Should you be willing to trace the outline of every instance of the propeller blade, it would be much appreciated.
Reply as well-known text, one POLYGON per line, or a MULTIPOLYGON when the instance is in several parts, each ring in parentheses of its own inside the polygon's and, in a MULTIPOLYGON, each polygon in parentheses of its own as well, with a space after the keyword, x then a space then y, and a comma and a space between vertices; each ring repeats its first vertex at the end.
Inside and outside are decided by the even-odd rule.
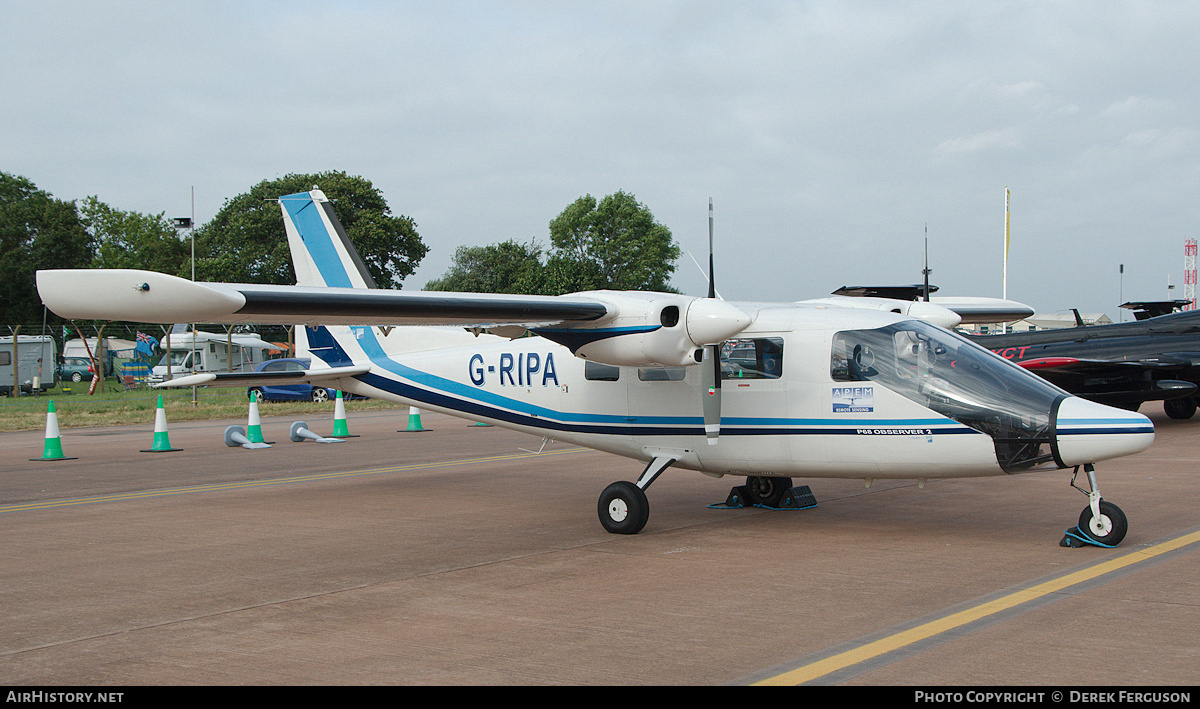
MULTIPOLYGON (((720 431, 721 407, 720 343, 705 346, 705 361, 702 365, 703 401, 703 415, 706 438, 709 445, 714 445, 718 443, 720 431)), ((714 224, 713 209, 713 199, 709 198, 709 280, 708 299, 716 299, 713 239, 714 224)))
POLYGON ((714 272, 713 240, 713 226, 714 222, 713 213, 713 201, 711 197, 709 200, 709 270, 708 279, 709 283, 708 298, 715 298, 716 294, 714 272))

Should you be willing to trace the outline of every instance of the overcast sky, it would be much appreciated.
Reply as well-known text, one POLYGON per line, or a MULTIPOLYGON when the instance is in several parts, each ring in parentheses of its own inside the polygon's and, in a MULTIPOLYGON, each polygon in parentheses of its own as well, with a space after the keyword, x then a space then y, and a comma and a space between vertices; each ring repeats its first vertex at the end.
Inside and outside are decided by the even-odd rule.
MULTIPOLYGON (((1007 295, 1048 313, 1078 307, 1117 318, 1120 301, 1183 296, 1183 241, 1200 233, 1200 2, 668 2, 51 2, 3 2, 0 9, 0 170, 21 175, 61 200, 97 197, 115 208, 186 217, 205 222, 229 199, 267 178, 335 170, 366 177, 382 192, 394 213, 412 216, 431 252, 405 287, 418 288, 445 271, 456 248, 513 239, 548 243, 548 222, 578 197, 629 191, 702 263, 707 252, 707 199, 716 201, 717 289, 729 300, 794 300, 825 295, 842 285, 919 283, 926 227, 935 284, 943 295, 1002 295, 1005 187, 1012 193, 1007 295)), ((686 254, 678 263, 674 285, 702 296, 707 282, 686 254)))

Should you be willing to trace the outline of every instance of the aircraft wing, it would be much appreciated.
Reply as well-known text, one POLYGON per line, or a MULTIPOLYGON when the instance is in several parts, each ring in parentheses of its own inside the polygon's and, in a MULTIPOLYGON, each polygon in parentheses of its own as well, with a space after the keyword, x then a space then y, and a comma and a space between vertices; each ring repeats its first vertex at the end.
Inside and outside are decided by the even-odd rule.
POLYGON ((1025 360, 1017 363, 1024 368, 1036 371, 1047 371, 1074 372, 1091 376, 1101 376, 1107 374, 1118 376, 1149 370, 1162 372, 1182 370, 1200 365, 1200 353, 1179 353, 1127 360, 1113 360, 1080 358, 1061 356, 1054 356, 1025 360))
POLYGON ((340 287, 275 286, 252 284, 202 283, 154 272, 125 269, 40 270, 37 274, 38 293, 49 309, 64 318, 163 323, 178 322, 337 325, 455 325, 483 327, 502 324, 539 324, 584 323, 606 319, 615 308, 595 298, 563 296, 534 296, 394 291, 340 287))
POLYGON ((221 373, 207 372, 179 377, 154 385, 153 388, 168 388, 194 386, 238 387, 254 384, 264 384, 287 385, 305 383, 320 386, 339 380, 368 372, 371 368, 365 365, 328 368, 323 368, 300 371, 252 372, 221 373))
POLYGON ((1182 353, 1178 355, 1162 355, 1130 360, 1108 360, 1053 356, 1018 361, 1019 365, 1038 374, 1052 383, 1085 398, 1113 405, 1135 406, 1145 401, 1164 400, 1193 395, 1197 390, 1196 382, 1174 378, 1187 375, 1188 371, 1200 363, 1200 353, 1182 353))
MULTIPOLYGON (((959 324, 983 324, 1018 321, 1034 314, 1034 309, 1020 302, 1000 298, 980 297, 932 296, 928 302, 951 311, 959 317, 959 321, 948 324, 933 317, 911 313, 917 317, 929 320, 944 327, 953 327, 959 324)), ((922 302, 925 286, 916 284, 904 286, 844 286, 833 292, 833 296, 862 299, 863 301, 890 300, 922 302)), ((939 287, 930 285, 928 289, 930 293, 936 292, 939 287)))
POLYGON ((161 273, 124 269, 38 270, 37 287, 45 306, 63 318, 161 323, 183 322, 376 326, 417 325, 443 325, 485 329, 509 325, 521 326, 568 347, 577 356, 619 366, 684 366, 697 364, 696 349, 724 342, 749 326, 754 316, 725 301, 663 293, 595 291, 559 296, 389 291, 359 287, 325 286, 282 286, 194 282, 161 273))
MULTIPOLYGON (((844 286, 834 291, 833 295, 852 297, 871 297, 913 301, 918 300, 923 296, 925 287, 921 284, 899 286, 844 286)), ((936 292, 939 288, 934 285, 928 287, 930 293, 936 292)))
POLYGON ((1000 298, 939 296, 931 298, 931 302, 951 310, 960 315, 963 323, 977 324, 1008 322, 1024 319, 1035 314, 1033 308, 1019 302, 1000 298))

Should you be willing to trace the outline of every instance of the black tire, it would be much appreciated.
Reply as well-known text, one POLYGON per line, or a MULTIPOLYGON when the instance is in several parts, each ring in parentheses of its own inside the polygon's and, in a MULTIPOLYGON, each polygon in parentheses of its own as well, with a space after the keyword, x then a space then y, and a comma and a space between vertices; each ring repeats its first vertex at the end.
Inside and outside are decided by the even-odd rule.
POLYGON ((83 380, 82 374, 78 372, 74 372, 71 376, 71 381, 75 383, 79 383, 83 380))
POLYGON ((258 402, 264 401, 264 397, 262 389, 257 387, 253 387, 248 390, 248 397, 258 402))
POLYGON ((1085 507, 1080 516, 1078 526, 1080 533, 1095 541, 1108 546, 1117 546, 1124 538, 1127 531, 1127 520, 1122 510, 1113 503, 1104 500, 1100 501, 1101 529, 1092 529, 1093 516, 1091 506, 1085 507))
POLYGON ((747 478, 746 486, 750 494, 750 503, 778 509, 787 491, 793 486, 791 478, 784 477, 752 476, 747 478))
POLYGON ((597 510, 600 521, 607 532, 618 534, 636 534, 645 526, 649 515, 649 504, 645 492, 632 483, 625 481, 619 481, 607 486, 599 498, 597 510))
POLYGON ((1190 419, 1197 412, 1197 402, 1195 397, 1188 396, 1165 400, 1163 403, 1165 412, 1171 419, 1185 420, 1190 419))
POLYGON ((320 387, 316 387, 312 389, 310 397, 313 402, 321 403, 329 401, 330 397, 327 389, 320 387))

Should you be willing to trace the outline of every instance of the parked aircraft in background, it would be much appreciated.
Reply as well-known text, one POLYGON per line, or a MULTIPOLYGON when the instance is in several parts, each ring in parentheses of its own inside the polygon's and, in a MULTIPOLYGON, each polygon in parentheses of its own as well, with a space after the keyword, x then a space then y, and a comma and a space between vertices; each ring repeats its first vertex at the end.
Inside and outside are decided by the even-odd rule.
MULTIPOLYGON (((639 460, 645 466, 637 482, 617 481, 603 491, 596 506, 601 523, 611 533, 637 533, 649 519, 648 487, 669 467, 716 475, 748 476, 729 498, 772 507, 797 506, 791 477, 925 480, 1072 469, 1086 472, 1089 500, 1078 520, 1081 533, 1102 544, 1115 545, 1126 535, 1126 518, 1117 506, 1101 498, 1093 463, 1143 451, 1154 440, 1153 424, 1145 416, 1080 399, 931 321, 952 328, 962 316, 936 303, 838 297, 794 303, 726 302, 714 297, 710 203, 709 297, 643 292, 594 291, 553 297, 375 290, 323 193, 316 189, 279 198, 298 279, 298 286, 197 283, 163 274, 132 270, 39 271, 38 288, 45 305, 62 317, 150 322, 308 324, 297 330, 297 353, 321 364, 299 373, 279 372, 278 379, 327 386, 510 428, 639 460)), ((168 383, 245 386, 255 374, 204 373, 168 383)))
MULTIPOLYGON (((1176 419, 1189 419, 1197 410, 1197 388, 1200 383, 1200 311, 1186 311, 1141 318, 1132 322, 1087 326, 1080 324, 1076 327, 994 335, 970 335, 968 339, 1036 373, 1063 389, 1086 399, 1136 411, 1144 402, 1162 400, 1167 415, 1176 419)), ((1128 304, 1143 313, 1167 312, 1172 302, 1128 304)))

